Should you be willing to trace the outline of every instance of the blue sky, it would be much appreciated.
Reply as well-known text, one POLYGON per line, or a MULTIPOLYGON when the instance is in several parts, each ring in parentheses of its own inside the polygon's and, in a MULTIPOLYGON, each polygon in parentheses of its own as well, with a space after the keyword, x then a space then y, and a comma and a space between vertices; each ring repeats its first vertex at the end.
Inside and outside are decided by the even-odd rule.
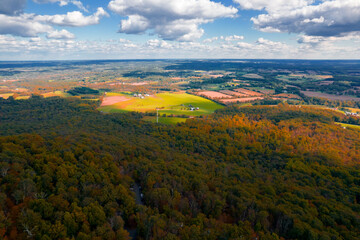
POLYGON ((360 0, 210 0, 37 0, 0 0, 0 60, 105 59, 189 58, 266 58, 289 59, 360 59, 360 0))

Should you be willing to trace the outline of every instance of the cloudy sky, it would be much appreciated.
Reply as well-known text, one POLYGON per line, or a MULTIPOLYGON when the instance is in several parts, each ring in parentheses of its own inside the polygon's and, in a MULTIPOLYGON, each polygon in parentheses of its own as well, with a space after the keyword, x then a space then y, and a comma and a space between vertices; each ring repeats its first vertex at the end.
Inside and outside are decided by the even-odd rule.
POLYGON ((239 58, 322 59, 360 59, 360 0, 0 0, 0 60, 105 59, 191 58, 239 58))

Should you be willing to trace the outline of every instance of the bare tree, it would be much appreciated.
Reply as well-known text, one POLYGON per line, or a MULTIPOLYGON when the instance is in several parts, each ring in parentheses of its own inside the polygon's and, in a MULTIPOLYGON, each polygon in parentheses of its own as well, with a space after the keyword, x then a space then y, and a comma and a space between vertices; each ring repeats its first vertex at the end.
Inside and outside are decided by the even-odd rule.
POLYGON ((0 173, 2 177, 5 177, 8 173, 8 169, 9 171, 10 167, 8 163, 2 163, 0 166, 0 173))
POLYGON ((24 232, 26 233, 28 238, 30 238, 34 237, 35 233, 34 235, 34 232, 36 228, 36 227, 31 228, 26 224, 22 224, 23 228, 24 228, 24 232))
POLYGON ((43 192, 39 192, 41 193, 35 193, 35 196, 33 196, 37 199, 45 199, 47 196, 47 194, 43 192))

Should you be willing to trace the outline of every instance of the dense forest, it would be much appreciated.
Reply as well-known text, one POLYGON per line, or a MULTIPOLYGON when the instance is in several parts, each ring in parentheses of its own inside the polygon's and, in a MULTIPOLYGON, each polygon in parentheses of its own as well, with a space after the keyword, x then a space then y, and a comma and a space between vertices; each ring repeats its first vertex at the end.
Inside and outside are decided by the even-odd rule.
POLYGON ((308 239, 321 240, 360 239, 360 131, 355 129, 344 129, 333 122, 346 121, 346 117, 334 111, 281 104, 274 106, 227 107, 210 116, 175 125, 163 125, 143 121, 141 113, 115 114, 102 114, 96 110, 98 102, 81 100, 74 98, 43 98, 35 96, 27 100, 0 99, 0 239, 132 239, 270 239, 308 239), (140 205, 136 191, 137 187, 141 189, 140 205))
POLYGON ((85 95, 89 94, 92 95, 98 95, 100 91, 96 90, 86 87, 75 87, 75 88, 68 91, 68 93, 72 95, 72 96, 85 95))

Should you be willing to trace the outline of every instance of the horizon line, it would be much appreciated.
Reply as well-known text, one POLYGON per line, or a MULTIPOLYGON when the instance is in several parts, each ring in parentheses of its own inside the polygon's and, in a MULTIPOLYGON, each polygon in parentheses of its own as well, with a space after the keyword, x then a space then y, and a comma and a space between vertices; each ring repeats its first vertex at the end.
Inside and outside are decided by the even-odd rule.
POLYGON ((268 60, 277 61, 360 61, 360 57, 359 59, 320 59, 322 58, 316 59, 309 59, 303 58, 305 59, 281 58, 226 58, 138 58, 110 59, 103 59, 99 58, 101 59, 55 59, 33 60, 0 60, 0 64, 2 62, 53 62, 76 61, 180 61, 189 60, 200 61, 205 60, 209 61, 213 60, 224 61, 228 60, 237 61, 270 61, 268 60))

